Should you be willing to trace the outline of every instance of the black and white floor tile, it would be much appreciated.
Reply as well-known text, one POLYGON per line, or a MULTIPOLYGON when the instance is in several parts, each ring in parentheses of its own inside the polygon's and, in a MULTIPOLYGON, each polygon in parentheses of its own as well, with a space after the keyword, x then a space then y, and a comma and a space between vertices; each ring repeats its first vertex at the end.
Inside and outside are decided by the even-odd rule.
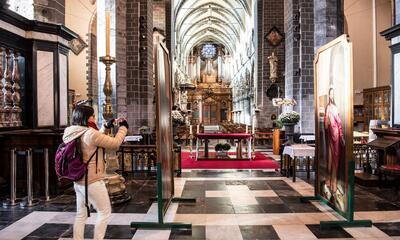
MULTIPOLYGON (((328 207, 317 202, 305 203, 300 203, 300 196, 309 196, 313 194, 313 186, 299 178, 294 184, 289 178, 281 177, 276 171, 250 170, 225 170, 185 170, 180 178, 175 178, 175 196, 180 197, 196 197, 196 203, 172 203, 166 214, 165 221, 192 223, 193 227, 192 231, 179 230, 137 230, 132 232, 129 226, 131 221, 156 221, 157 213, 157 205, 147 200, 155 195, 155 179, 129 180, 128 189, 133 197, 131 202, 114 207, 113 212, 106 234, 106 239, 143 239, 147 240, 188 239, 227 239, 231 240, 264 239, 400 239, 400 201, 392 202, 362 188, 356 187, 355 219, 371 219, 374 223, 373 228, 340 228, 324 230, 320 229, 319 222, 326 220, 337 220, 341 218, 328 207)), ((72 239, 72 225, 75 213, 73 195, 64 196, 49 203, 43 204, 32 209, 0 209, 0 239, 72 239)), ((84 236, 91 239, 96 216, 95 212, 88 221, 84 236)))

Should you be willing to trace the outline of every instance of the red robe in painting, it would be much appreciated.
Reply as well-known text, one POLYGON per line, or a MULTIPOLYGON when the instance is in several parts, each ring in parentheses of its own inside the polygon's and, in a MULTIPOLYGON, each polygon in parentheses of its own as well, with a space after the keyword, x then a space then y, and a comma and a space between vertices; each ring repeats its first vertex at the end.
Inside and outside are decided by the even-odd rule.
POLYGON ((341 142, 343 138, 343 134, 342 125, 341 119, 339 115, 338 109, 333 103, 329 103, 326 107, 324 121, 327 142, 328 148, 328 153, 331 166, 330 165, 331 173, 330 186, 332 191, 335 192, 337 188, 337 181, 339 164, 341 153, 341 142))
POLYGON ((339 115, 337 107, 333 104, 332 103, 327 105, 325 113, 325 120, 324 118, 325 128, 327 132, 328 144, 328 145, 331 151, 333 163, 336 169, 337 169, 339 165, 340 151, 341 149, 340 142, 343 137, 342 124, 341 119, 339 115))

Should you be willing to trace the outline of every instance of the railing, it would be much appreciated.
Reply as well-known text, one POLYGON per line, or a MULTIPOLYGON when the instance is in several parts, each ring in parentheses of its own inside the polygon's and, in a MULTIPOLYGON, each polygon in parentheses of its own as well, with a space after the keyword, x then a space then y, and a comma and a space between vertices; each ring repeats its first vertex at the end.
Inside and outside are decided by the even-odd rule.
MULTIPOLYGON (((120 165, 121 167, 119 171, 123 174, 131 173, 150 172, 156 172, 157 150, 156 145, 135 145, 125 144, 120 147, 118 153, 118 158, 121 164, 120 165)), ((175 146, 173 150, 174 152, 174 169, 179 177, 181 173, 181 146, 175 146)))
POLYGON ((13 127, 18 127, 22 126, 21 90, 21 78, 20 67, 21 63, 24 63, 24 59, 17 50, 15 50, 8 48, 0 47, 0 128, 13 127))

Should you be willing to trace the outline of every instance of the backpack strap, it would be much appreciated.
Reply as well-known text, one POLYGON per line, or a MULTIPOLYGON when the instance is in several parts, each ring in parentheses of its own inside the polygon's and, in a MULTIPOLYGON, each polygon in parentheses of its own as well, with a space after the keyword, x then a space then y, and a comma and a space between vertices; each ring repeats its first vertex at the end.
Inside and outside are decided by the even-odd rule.
MULTIPOLYGON (((90 208, 88 198, 88 167, 86 167, 85 174, 85 205, 87 212, 87 216, 90 217, 90 208)), ((95 152, 92 154, 87 163, 88 165, 89 163, 95 154, 96 154, 96 174, 97 172, 97 157, 98 147, 97 147, 95 152)))
POLYGON ((87 216, 90 217, 90 208, 88 198, 88 168, 86 168, 85 179, 85 205, 87 212, 87 216))

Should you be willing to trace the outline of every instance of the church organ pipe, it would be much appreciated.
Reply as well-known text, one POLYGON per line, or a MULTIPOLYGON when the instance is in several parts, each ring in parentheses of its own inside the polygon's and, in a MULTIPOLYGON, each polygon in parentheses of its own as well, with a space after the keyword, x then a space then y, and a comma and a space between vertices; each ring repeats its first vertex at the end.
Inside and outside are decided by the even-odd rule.
POLYGON ((222 63, 221 58, 221 53, 219 48, 218 53, 217 61, 218 69, 218 80, 220 83, 221 79, 221 67, 222 63))
POLYGON ((13 117, 12 116, 13 125, 16 126, 20 126, 22 125, 21 118, 21 113, 22 111, 19 105, 21 100, 20 93, 20 84, 19 86, 20 78, 20 74, 18 64, 19 59, 17 51, 14 51, 14 62, 12 76, 13 85, 12 86, 13 94, 12 92, 13 107, 12 111, 13 117))
POLYGON ((223 56, 221 56, 221 64, 217 67, 221 68, 221 72, 220 75, 221 73, 221 78, 224 79, 225 79, 224 68, 225 70, 224 66, 225 62, 223 56))
POLYGON ((192 76, 191 78, 192 82, 196 82, 192 80, 196 80, 196 60, 195 56, 192 56, 192 65, 191 63, 192 71, 192 76))
POLYGON ((196 78, 200 83, 201 78, 200 80, 200 71, 201 61, 200 56, 201 55, 197 56, 196 69, 196 78))
POLYGON ((11 80, 12 82, 11 61, 11 53, 9 49, 6 49, 6 60, 5 79, 5 84, 4 88, 5 90, 4 101, 5 105, 4 109, 5 113, 5 119, 7 126, 11 126, 11 113, 13 105, 12 92, 12 87, 11 80))
POLYGON ((189 79, 191 80, 192 76, 192 63, 190 54, 188 58, 188 62, 187 66, 186 66, 189 79))

